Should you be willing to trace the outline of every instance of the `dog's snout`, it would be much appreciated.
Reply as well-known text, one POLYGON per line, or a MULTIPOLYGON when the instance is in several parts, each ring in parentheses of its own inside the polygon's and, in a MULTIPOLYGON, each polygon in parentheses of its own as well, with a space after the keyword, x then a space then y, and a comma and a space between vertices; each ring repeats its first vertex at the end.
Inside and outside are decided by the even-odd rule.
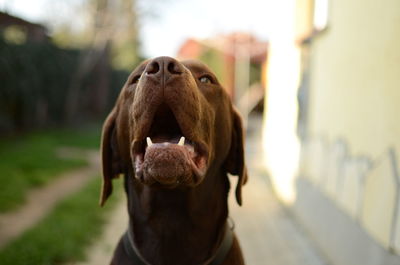
POLYGON ((147 66, 145 71, 147 75, 178 75, 182 73, 183 73, 183 66, 176 60, 172 58, 168 57, 158 57, 154 59, 147 66))

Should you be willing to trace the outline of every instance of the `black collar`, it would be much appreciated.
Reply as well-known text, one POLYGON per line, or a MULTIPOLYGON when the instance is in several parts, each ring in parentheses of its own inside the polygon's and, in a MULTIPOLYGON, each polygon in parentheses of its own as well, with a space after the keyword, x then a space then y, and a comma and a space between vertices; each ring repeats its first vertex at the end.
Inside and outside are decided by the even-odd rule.
MULTIPOLYGON (((225 259, 228 253, 232 246, 233 240, 233 228, 234 227, 230 228, 227 222, 225 225, 225 230, 224 237, 220 246, 218 247, 217 252, 203 265, 220 265, 225 259)), ((135 245, 132 237, 132 233, 130 227, 129 227, 123 237, 123 242, 125 250, 134 263, 136 265, 152 265, 144 259, 135 245)))

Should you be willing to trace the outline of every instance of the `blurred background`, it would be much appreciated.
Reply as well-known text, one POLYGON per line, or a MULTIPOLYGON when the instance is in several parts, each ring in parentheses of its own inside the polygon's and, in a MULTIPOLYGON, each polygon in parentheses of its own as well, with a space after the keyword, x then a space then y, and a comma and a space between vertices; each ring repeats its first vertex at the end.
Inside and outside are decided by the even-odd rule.
POLYGON ((117 241, 127 226, 124 194, 119 184, 106 208, 98 207, 100 182, 99 146, 102 122, 112 107, 129 73, 144 59, 166 55, 182 59, 195 58, 203 61, 212 68, 242 114, 247 134, 247 163, 250 173, 250 181, 244 188, 244 206, 239 208, 230 197, 230 209, 248 265, 272 264, 391 265, 400 264, 400 0, 290 0, 284 1, 262 0, 185 0, 74 0, 62 1, 40 0, 0 0, 0 264, 108 264, 117 241))

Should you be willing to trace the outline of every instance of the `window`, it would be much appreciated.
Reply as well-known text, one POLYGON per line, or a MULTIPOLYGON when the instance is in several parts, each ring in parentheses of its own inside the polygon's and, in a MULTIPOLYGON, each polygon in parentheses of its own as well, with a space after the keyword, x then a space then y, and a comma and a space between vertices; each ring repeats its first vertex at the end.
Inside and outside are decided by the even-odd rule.
POLYGON ((326 28, 328 23, 329 4, 329 0, 315 0, 314 2, 314 6, 313 25, 315 30, 320 31, 326 28))

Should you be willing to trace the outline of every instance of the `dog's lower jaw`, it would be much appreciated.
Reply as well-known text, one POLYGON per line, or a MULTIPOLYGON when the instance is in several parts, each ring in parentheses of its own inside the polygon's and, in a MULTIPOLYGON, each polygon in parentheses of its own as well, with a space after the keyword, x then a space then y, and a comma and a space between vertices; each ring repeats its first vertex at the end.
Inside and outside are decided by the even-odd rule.
POLYGON ((132 152, 132 160, 135 170, 135 177, 145 185, 152 185, 163 186, 166 188, 172 188, 178 185, 185 187, 195 187, 201 183, 207 171, 207 161, 208 153, 204 147, 196 147, 192 144, 184 144, 181 137, 180 143, 175 144, 167 142, 156 143, 152 143, 150 138, 147 138, 148 146, 132 152))
POLYGON ((169 190, 174 189, 180 189, 182 190, 194 188, 202 182, 205 176, 197 175, 190 173, 185 176, 171 176, 163 174, 164 175, 157 175, 151 172, 151 169, 146 171, 136 172, 134 175, 135 180, 139 182, 143 186, 150 187, 154 189, 165 189, 169 190))

